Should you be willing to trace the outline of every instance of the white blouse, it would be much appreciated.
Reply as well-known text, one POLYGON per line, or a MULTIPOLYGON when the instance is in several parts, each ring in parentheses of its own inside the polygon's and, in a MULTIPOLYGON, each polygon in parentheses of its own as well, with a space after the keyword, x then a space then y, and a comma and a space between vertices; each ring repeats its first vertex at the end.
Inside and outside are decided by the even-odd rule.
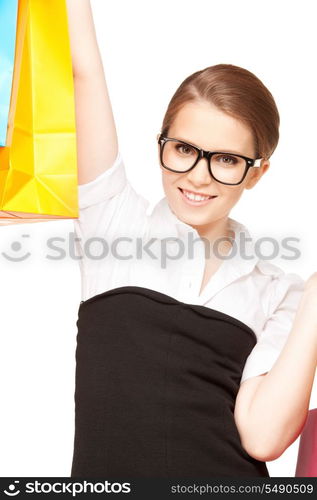
POLYGON ((205 269, 205 247, 196 230, 176 217, 170 208, 166 196, 160 200, 150 214, 146 213, 150 203, 135 191, 127 178, 123 159, 119 152, 114 164, 92 181, 79 186, 79 218, 74 221, 76 244, 81 274, 82 301, 110 289, 130 285, 144 287, 158 291, 183 302, 200 305, 221 311, 247 324, 256 334, 257 342, 246 360, 240 383, 248 378, 269 372, 286 342, 303 289, 305 281, 296 273, 285 273, 281 268, 257 257, 254 248, 254 243, 247 228, 236 220, 229 218, 230 228, 235 232, 235 240, 230 252, 199 295, 205 269), (245 259, 239 252, 240 244, 244 242, 245 259))

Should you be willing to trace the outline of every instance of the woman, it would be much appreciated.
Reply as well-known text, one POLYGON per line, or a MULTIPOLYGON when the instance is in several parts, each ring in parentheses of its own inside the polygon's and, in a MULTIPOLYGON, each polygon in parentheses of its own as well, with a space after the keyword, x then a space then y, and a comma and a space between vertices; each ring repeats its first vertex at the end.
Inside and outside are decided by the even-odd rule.
POLYGON ((265 462, 278 458, 299 435, 306 420, 317 361, 317 272, 305 282, 297 274, 284 272, 276 266, 258 258, 246 227, 228 215, 245 190, 253 188, 270 166, 269 160, 278 142, 279 117, 273 97, 260 80, 247 70, 231 65, 215 65, 190 75, 177 90, 168 107, 157 142, 165 196, 148 215, 148 201, 134 191, 126 177, 95 34, 89 0, 67 0, 68 7, 76 99, 80 216, 75 224, 82 276, 82 300, 79 309, 76 357, 75 424, 74 454, 71 475, 78 477, 233 477, 269 475, 265 462))

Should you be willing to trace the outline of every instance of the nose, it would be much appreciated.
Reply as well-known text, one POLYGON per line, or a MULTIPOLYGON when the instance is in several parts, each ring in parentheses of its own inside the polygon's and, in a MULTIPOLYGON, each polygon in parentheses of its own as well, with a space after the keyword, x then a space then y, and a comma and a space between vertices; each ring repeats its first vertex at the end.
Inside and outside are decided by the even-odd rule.
POLYGON ((198 162, 193 169, 188 172, 187 175, 188 180, 194 185, 198 185, 196 186, 210 184, 212 178, 209 172, 208 161, 209 160, 205 157, 201 158, 200 158, 198 162))

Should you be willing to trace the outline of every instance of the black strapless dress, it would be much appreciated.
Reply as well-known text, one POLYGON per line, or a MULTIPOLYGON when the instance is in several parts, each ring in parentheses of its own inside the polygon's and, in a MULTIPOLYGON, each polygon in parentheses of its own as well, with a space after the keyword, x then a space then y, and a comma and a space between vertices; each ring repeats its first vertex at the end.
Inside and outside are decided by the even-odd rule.
POLYGON ((250 327, 234 317, 204 306, 184 303, 157 291, 137 286, 123 286, 99 294, 81 303, 78 309, 75 392, 75 425, 74 448, 71 477, 128 478, 200 478, 223 477, 270 477, 265 463, 253 458, 243 449, 233 415, 236 396, 246 359, 256 342, 256 335, 250 327))

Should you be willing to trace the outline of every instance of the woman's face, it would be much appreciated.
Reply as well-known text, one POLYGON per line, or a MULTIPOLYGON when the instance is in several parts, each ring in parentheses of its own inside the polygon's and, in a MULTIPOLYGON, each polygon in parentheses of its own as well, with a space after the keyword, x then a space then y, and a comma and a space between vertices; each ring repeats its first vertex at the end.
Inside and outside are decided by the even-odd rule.
MULTIPOLYGON (((262 160, 261 167, 249 168, 247 175, 240 185, 228 185, 222 184, 213 179, 209 172, 206 158, 202 158, 191 171, 183 173, 172 172, 161 167, 163 186, 170 208, 179 219, 195 228, 199 231, 199 226, 205 226, 221 219, 227 218, 232 208, 237 202, 245 189, 251 189, 269 167, 269 160, 262 160), (217 196, 200 205, 187 200, 182 191, 190 191, 197 194, 217 196)), ((175 138, 188 142, 205 150, 236 153, 255 159, 255 152, 252 133, 246 125, 221 111, 216 107, 207 102, 189 102, 181 108, 169 130, 168 137, 175 138)))

